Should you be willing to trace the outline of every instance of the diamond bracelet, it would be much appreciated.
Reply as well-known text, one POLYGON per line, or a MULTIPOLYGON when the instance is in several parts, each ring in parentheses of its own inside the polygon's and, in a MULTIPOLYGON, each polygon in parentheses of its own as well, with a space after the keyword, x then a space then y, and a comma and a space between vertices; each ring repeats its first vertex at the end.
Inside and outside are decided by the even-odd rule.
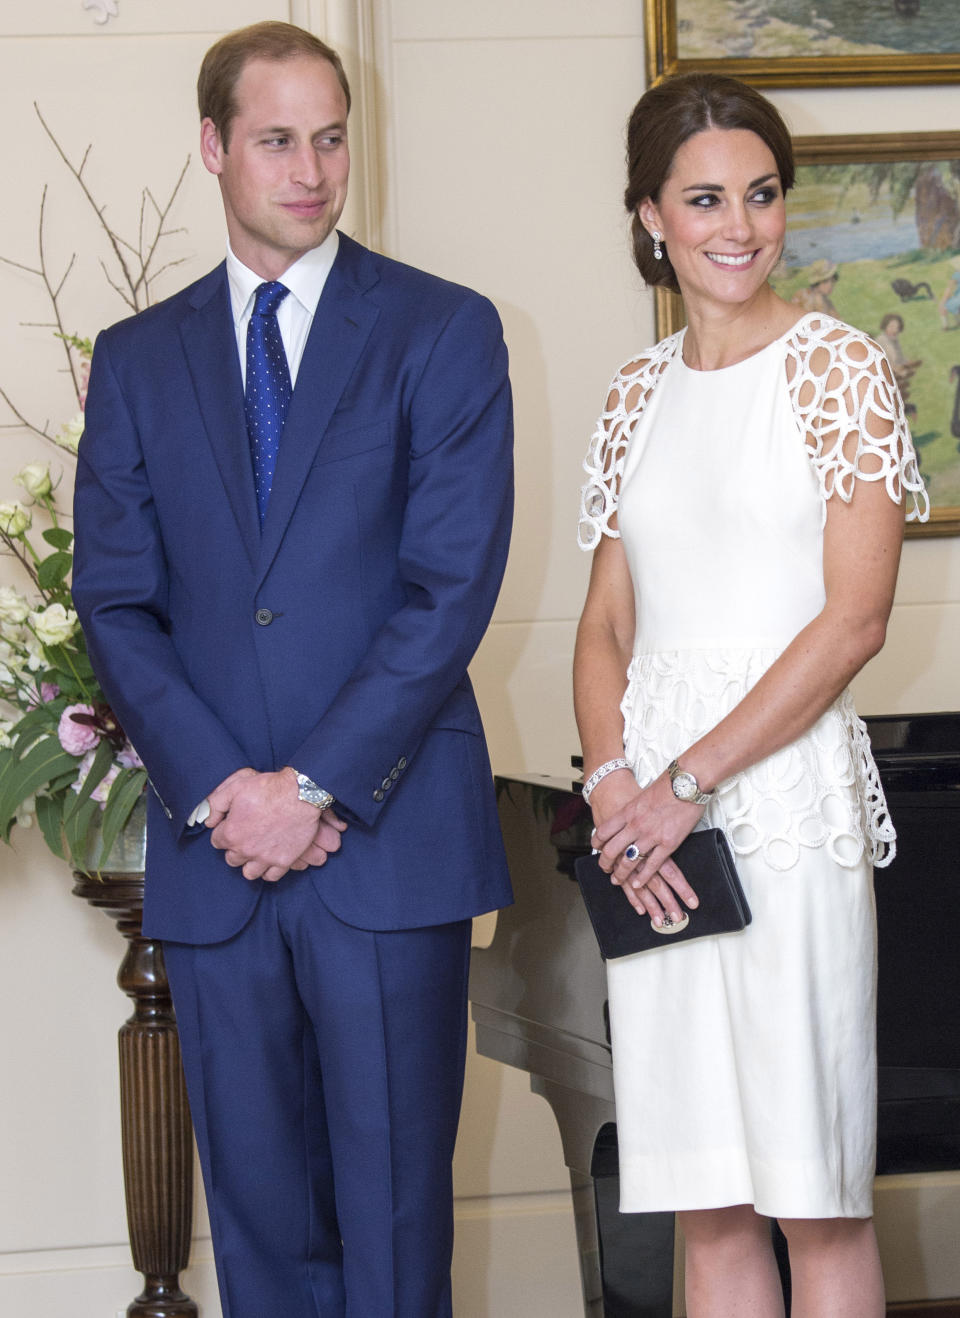
POLYGON ((602 779, 614 771, 620 769, 630 769, 630 763, 624 758, 620 757, 606 761, 592 773, 582 787, 582 795, 585 802, 589 803, 590 797, 593 791, 602 779))

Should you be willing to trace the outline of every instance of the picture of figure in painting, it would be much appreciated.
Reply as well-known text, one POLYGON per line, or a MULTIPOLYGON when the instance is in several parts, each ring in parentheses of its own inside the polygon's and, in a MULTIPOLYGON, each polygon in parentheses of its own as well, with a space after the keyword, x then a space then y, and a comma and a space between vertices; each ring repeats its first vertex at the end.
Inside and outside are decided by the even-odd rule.
POLYGON ((682 61, 709 58, 751 59, 940 54, 951 54, 960 50, 956 0, 838 0, 676 0, 677 54, 682 61))
POLYGON ((796 292, 790 300, 807 311, 817 311, 836 316, 838 312, 831 299, 831 295, 837 283, 839 276, 837 266, 825 258, 818 258, 810 267, 807 273, 807 284, 796 292))
POLYGON ((955 258, 951 264, 952 268, 945 288, 938 304, 941 316, 942 329, 948 330, 960 327, 960 258, 955 258))
POLYGON ((910 382, 915 372, 923 364, 921 359, 909 360, 900 337, 905 327, 904 318, 897 313, 888 313, 881 319, 879 333, 875 336, 877 341, 884 350, 890 363, 905 402, 908 398, 910 382))
POLYGON ((960 507, 960 459, 957 442, 958 377, 952 374, 960 359, 960 335, 943 332, 960 327, 960 160, 871 160, 866 145, 863 158, 845 164, 801 165, 789 219, 783 258, 773 280, 777 293, 805 308, 835 315, 871 335, 885 351, 903 395, 933 509, 960 507))

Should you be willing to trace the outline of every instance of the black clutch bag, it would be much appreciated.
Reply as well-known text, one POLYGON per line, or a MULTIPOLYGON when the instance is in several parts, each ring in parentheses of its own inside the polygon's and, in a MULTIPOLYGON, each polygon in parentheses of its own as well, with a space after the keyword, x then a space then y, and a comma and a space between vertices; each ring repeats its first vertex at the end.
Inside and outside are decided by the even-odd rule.
POLYGON ((752 917, 736 871, 731 850, 722 829, 708 829, 691 833, 679 846, 672 857, 699 898, 699 907, 685 912, 682 921, 655 927, 648 916, 637 912, 621 889, 599 865, 597 855, 580 856, 575 862, 576 877, 604 960, 655 949, 662 949, 702 937, 739 931, 751 922, 752 917))

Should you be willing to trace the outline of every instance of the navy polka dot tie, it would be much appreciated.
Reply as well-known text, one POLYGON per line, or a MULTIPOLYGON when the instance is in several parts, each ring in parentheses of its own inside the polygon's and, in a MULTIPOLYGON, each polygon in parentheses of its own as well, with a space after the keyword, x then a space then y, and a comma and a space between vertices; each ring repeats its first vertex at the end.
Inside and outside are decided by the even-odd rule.
POLYGON ((262 526, 271 490, 279 444, 292 391, 288 365, 275 311, 289 291, 282 283, 272 281, 263 283, 256 290, 255 303, 247 329, 245 401, 246 418, 252 454, 259 517, 262 526))

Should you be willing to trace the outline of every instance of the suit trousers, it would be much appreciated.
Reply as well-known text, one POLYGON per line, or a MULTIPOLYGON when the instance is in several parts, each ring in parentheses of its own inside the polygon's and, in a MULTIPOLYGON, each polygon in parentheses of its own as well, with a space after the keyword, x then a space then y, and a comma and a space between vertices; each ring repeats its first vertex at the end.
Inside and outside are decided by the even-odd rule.
POLYGON ((265 885, 252 919, 234 938, 213 945, 164 944, 209 1211, 224 1318, 449 1318, 453 1217, 451 1165, 460 1110, 465 1053, 470 921, 378 933, 349 926, 331 914, 316 890, 324 874, 305 871, 265 885))

